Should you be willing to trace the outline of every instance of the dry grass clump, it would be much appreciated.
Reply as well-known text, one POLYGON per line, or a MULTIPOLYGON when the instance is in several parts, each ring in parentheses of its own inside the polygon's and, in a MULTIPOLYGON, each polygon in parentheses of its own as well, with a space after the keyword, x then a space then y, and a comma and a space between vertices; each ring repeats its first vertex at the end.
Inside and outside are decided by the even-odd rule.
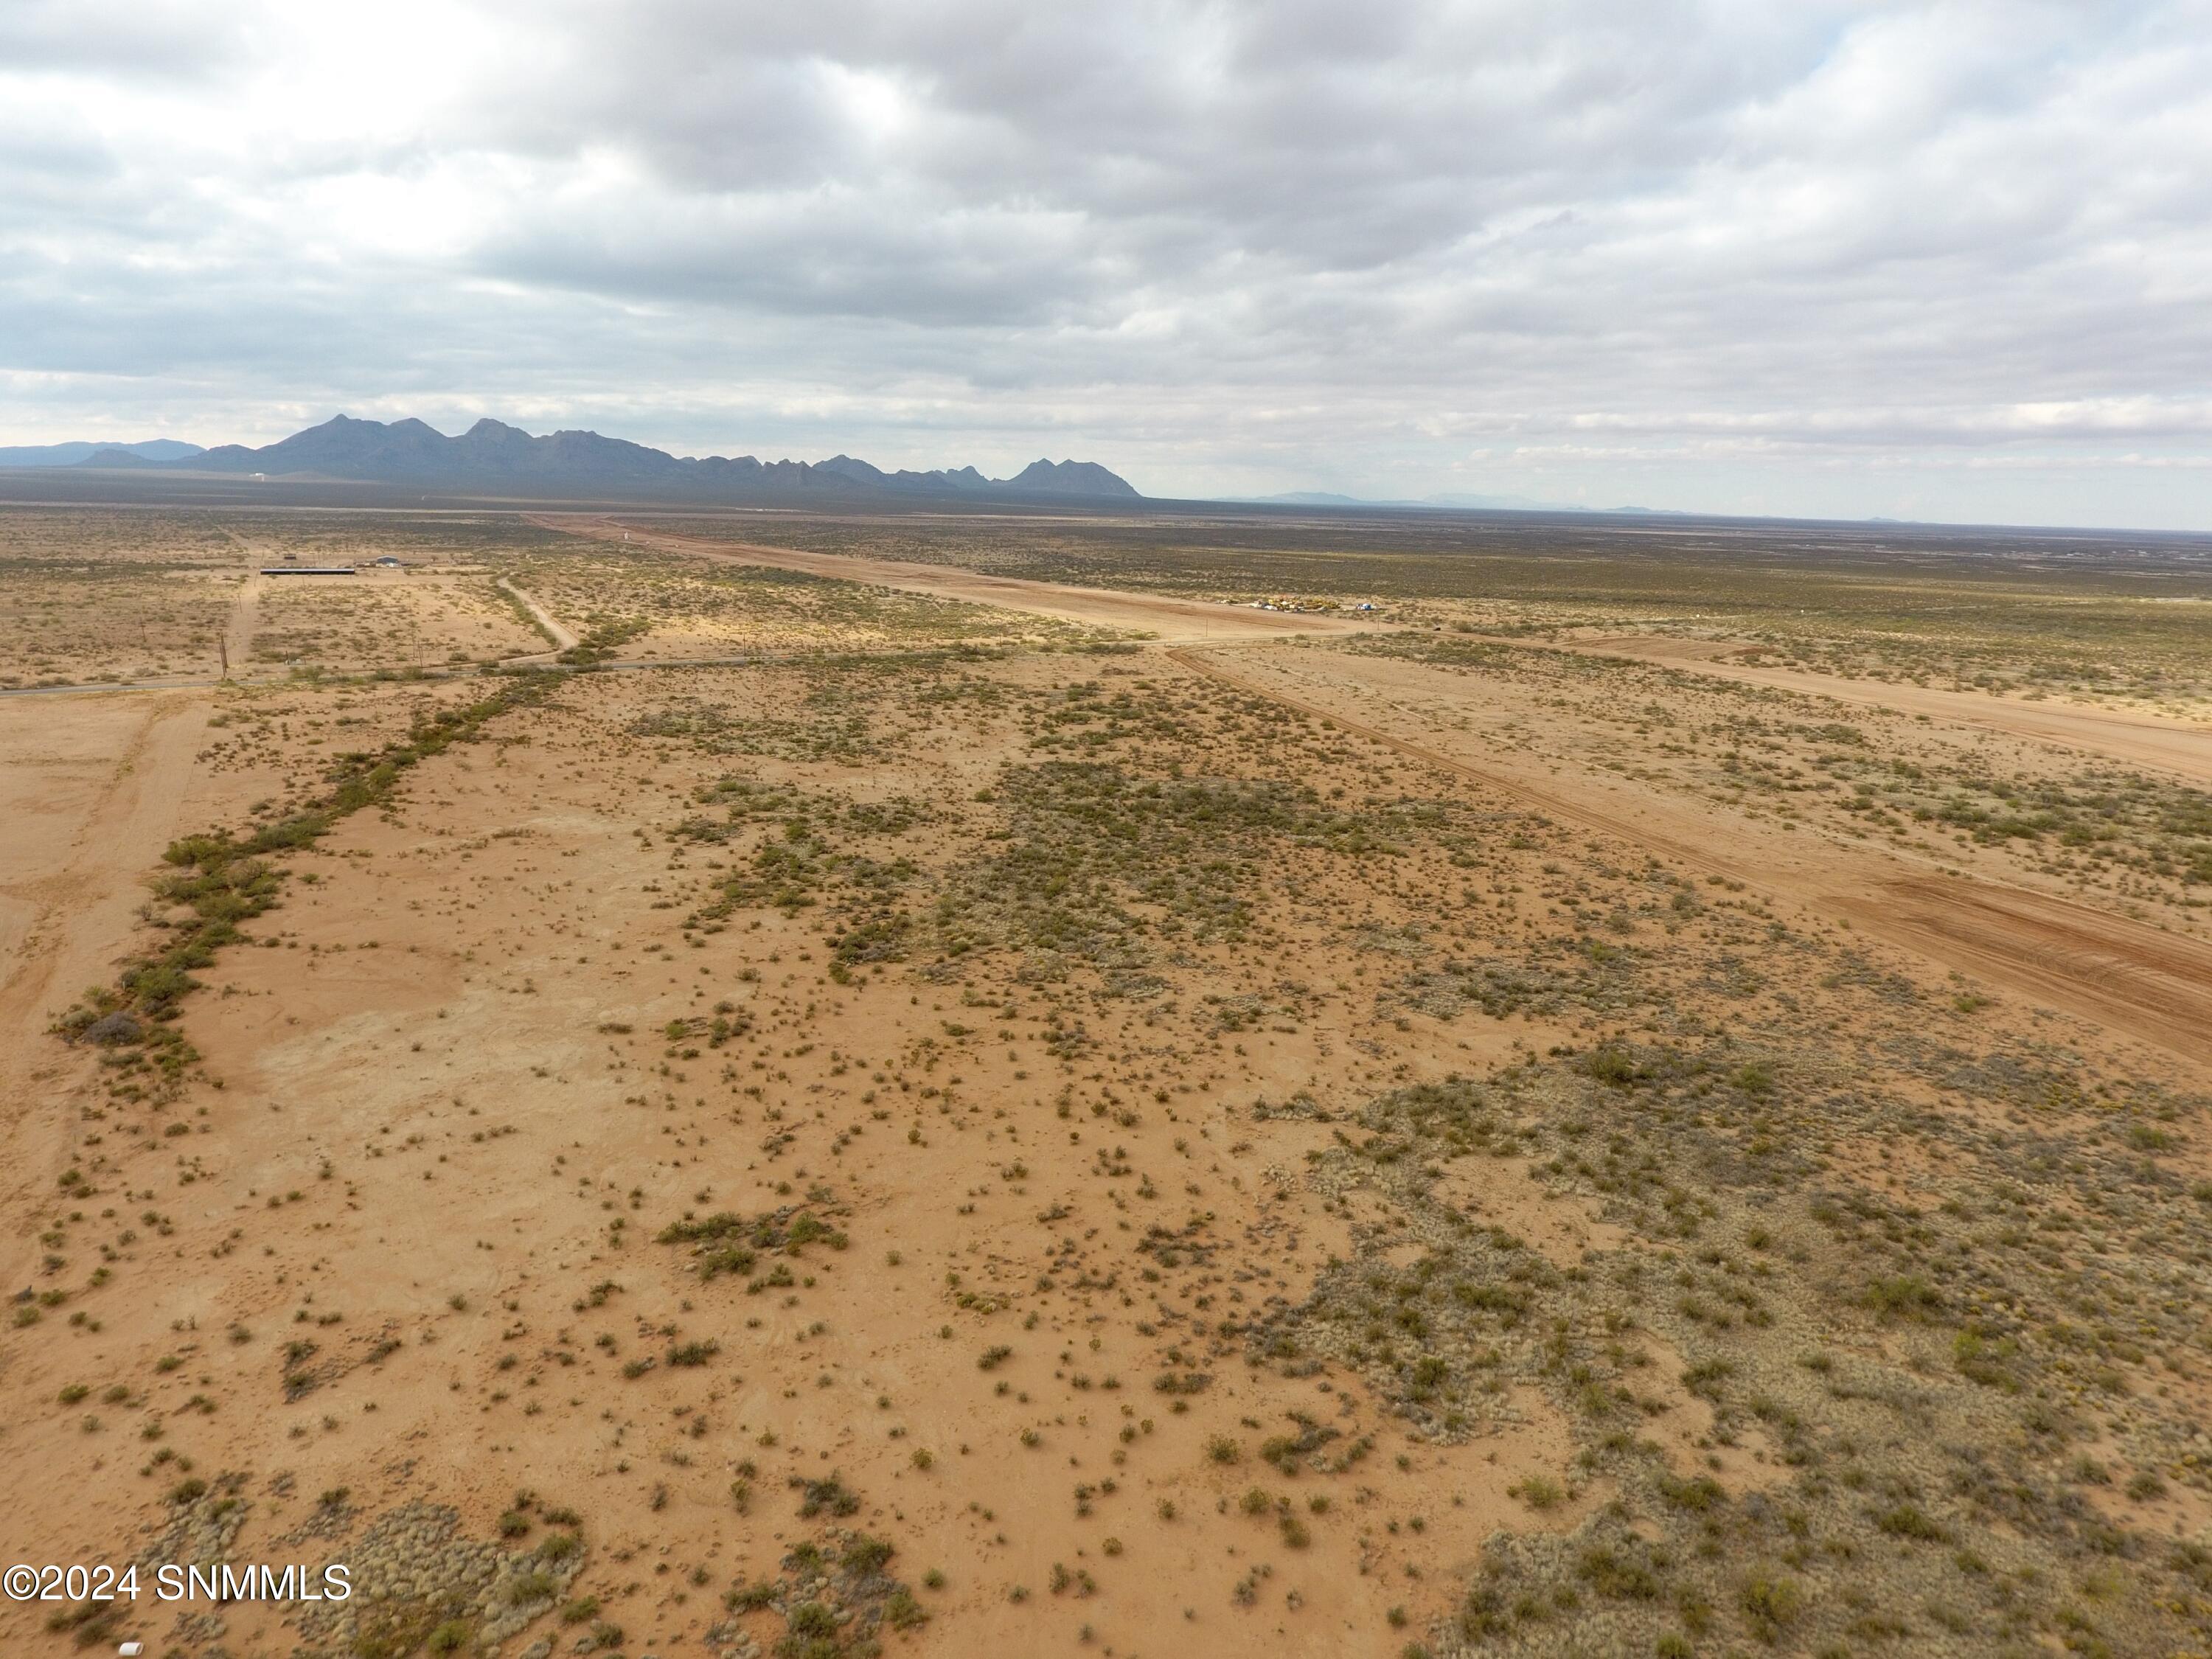
POLYGON ((726 1274, 746 1279, 749 1295, 793 1283, 789 1268, 779 1263, 763 1274, 753 1274, 762 1257, 770 1255, 794 1259, 803 1256, 808 1246, 819 1243, 832 1251, 842 1252, 849 1246, 848 1236, 825 1218, 841 1213, 824 1196, 811 1200, 808 1206, 786 1206, 749 1219, 726 1211, 699 1219, 688 1215, 665 1226, 656 1237, 662 1244, 690 1244, 695 1272, 702 1281, 726 1274))

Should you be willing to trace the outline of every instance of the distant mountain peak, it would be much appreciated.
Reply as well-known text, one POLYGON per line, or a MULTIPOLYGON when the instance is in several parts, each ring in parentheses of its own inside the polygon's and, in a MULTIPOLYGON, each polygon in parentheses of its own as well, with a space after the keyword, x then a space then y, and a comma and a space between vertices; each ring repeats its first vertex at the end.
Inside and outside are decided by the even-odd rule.
POLYGON ((319 477, 492 489, 622 490, 711 499, 774 494, 945 494, 1141 500, 1127 481, 1096 462, 1039 460, 1010 480, 989 480, 971 465, 949 471, 889 472, 842 453, 817 465, 781 460, 764 465, 753 456, 678 458, 659 449, 586 430, 562 429, 540 437, 489 416, 480 417, 459 436, 447 436, 417 418, 383 422, 340 414, 275 443, 258 447, 233 445, 179 457, 111 459, 105 465, 152 465, 206 471, 319 477))
POLYGON ((1109 470, 1095 463, 1065 460, 1056 463, 1040 458, 1012 479, 1003 481, 1007 487, 1021 490, 1065 495, 1139 498, 1137 490, 1109 470))

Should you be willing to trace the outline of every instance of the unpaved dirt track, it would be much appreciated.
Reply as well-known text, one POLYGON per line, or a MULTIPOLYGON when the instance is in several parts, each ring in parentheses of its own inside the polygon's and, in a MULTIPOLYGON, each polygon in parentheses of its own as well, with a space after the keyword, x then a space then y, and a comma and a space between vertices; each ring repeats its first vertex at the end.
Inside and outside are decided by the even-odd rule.
POLYGON ((2202 1059, 2212 1057, 2212 951, 2200 943, 2041 894, 1956 878, 1899 875, 1864 895, 1831 895, 1828 908, 1850 915, 1860 929, 2061 1005, 2072 1001, 2094 1006, 2106 1022, 2202 1059))
POLYGON ((627 532, 633 544, 741 566, 765 567, 990 605, 1011 611, 1100 627, 1147 630, 1173 642, 1247 640, 1354 633, 1374 625, 1328 616, 1266 611, 1197 600, 986 574, 953 567, 708 539, 653 530, 597 515, 531 514, 527 520, 543 528, 619 543, 627 532))
POLYGON ((252 645, 258 622, 258 607, 269 579, 255 572, 244 577, 224 633, 226 678, 234 678, 242 673, 249 664, 252 645))
MULTIPOLYGON (((34 812, 50 824, 35 842, 12 845, 0 898, 7 902, 4 980, 0 980, 0 1195, 17 1207, 28 1193, 49 1195, 76 1127, 41 1107, 40 1080, 58 1067, 58 1047, 45 1033, 48 1020, 86 986, 112 981, 114 960, 131 943, 148 872, 173 837, 205 727, 207 703, 199 697, 166 696, 126 705, 103 699, 61 713, 45 707, 16 706, 0 726, 0 755, 52 752, 48 736, 30 737, 31 725, 67 720, 94 722, 94 741, 118 740, 122 753, 86 802, 54 824, 56 781, 31 763, 11 763, 5 799, 17 822, 34 812)), ((20 1284, 27 1275, 30 1240, 0 1240, 0 1284, 20 1284)))
MULTIPOLYGON (((1972 726, 2059 745, 2132 765, 2152 768, 2197 782, 2212 784, 2212 729, 2133 713, 1878 681, 1856 680, 1808 671, 1778 668, 1743 660, 1733 653, 1748 648, 1744 641, 1627 635, 1567 642, 1547 642, 1548 648, 1629 659, 1716 678, 1929 716, 1950 724, 1972 726)), ((1496 642, 1527 647, 1534 641, 1502 638, 1496 642)))
POLYGON ((1316 692, 1307 676, 1288 685, 1273 653, 1237 653, 1227 665, 1214 653, 1176 648, 1168 657, 1190 670, 1334 723, 1418 762, 1515 796, 1551 817, 1656 852, 1691 869, 1738 881, 1850 921, 1856 931, 2155 1044, 2199 1063, 2212 1064, 2212 946, 2049 895, 1942 873, 1885 853, 1838 845, 1806 832, 1779 834, 1721 820, 1711 807, 1566 766, 1538 772, 1524 757, 1500 755, 1484 765, 1403 735, 1350 709, 1352 693, 1380 682, 1389 690, 1467 700, 1469 691, 1432 671, 1328 655, 1330 688, 1316 692))
POLYGON ((507 659, 515 662, 534 660, 538 657, 574 649, 579 642, 578 636, 554 618, 534 597, 502 577, 497 580, 496 586, 515 598, 554 641, 552 653, 538 653, 507 659))

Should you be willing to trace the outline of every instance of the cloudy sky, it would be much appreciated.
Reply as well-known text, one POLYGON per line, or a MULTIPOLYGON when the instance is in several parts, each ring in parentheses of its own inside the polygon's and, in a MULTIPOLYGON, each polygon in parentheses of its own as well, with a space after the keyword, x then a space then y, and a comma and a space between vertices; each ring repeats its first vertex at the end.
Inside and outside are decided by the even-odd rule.
POLYGON ((651 0, 6 1, 0 7, 0 441, 161 436, 261 442, 332 413, 593 427, 679 450, 1013 469, 1040 453, 1101 459, 1152 494, 1468 492, 1719 510, 2212 528, 2212 0, 1881 3, 1881 0, 1273 0, 1260 3, 651 0))

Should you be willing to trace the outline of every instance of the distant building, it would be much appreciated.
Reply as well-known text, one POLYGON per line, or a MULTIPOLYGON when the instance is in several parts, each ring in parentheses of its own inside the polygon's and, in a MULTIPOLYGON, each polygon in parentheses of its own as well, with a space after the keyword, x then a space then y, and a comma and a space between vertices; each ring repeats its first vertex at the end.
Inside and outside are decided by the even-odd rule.
POLYGON ((261 568, 260 574, 265 576, 352 576, 357 574, 356 567, 350 565, 340 566, 312 566, 290 564, 261 568))

